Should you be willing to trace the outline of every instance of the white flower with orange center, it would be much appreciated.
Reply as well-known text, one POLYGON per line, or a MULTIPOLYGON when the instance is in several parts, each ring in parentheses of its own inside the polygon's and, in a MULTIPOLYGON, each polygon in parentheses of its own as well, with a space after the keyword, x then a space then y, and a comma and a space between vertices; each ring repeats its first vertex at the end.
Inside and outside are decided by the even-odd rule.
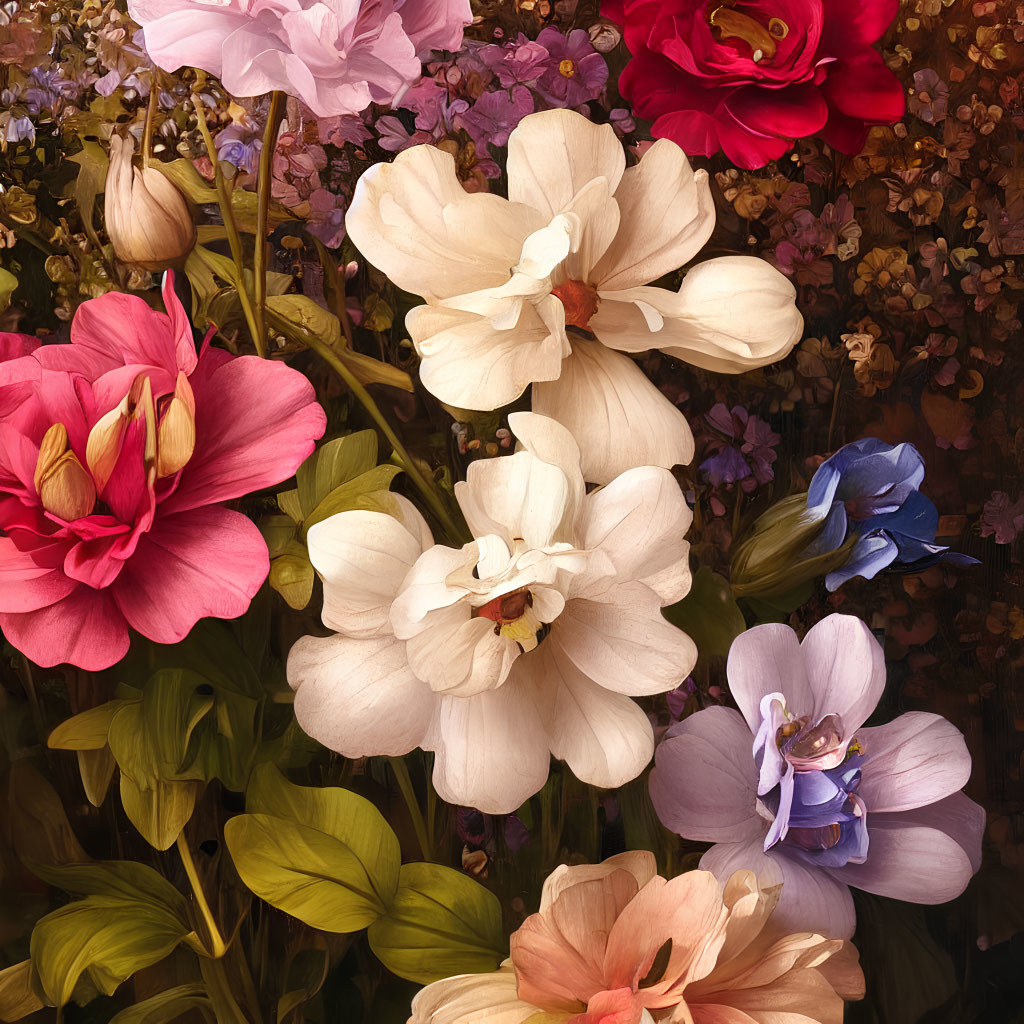
POLYGON ((365 257, 403 289, 426 300, 408 313, 406 325, 421 359, 423 385, 441 400, 459 408, 493 410, 514 401, 532 384, 533 411, 557 418, 573 433, 582 453, 584 478, 602 484, 634 465, 669 467, 692 459, 693 439, 685 419, 626 355, 658 349, 678 359, 718 372, 740 372, 781 359, 801 337, 803 325, 791 283, 765 261, 740 255, 710 259, 690 269, 677 292, 649 285, 691 261, 710 237, 716 220, 706 171, 693 172, 682 149, 665 139, 652 144, 637 165, 627 169, 624 150, 610 125, 596 125, 574 111, 558 109, 532 114, 521 121, 509 138, 508 199, 485 193, 467 194, 460 185, 451 156, 431 146, 414 146, 391 163, 374 165, 360 178, 346 221, 348 233, 365 257))
POLYGON ((289 653, 288 670, 298 720, 305 732, 347 757, 405 753, 417 746, 435 751, 434 785, 445 800, 494 813, 511 812, 544 785, 551 755, 564 759, 580 779, 605 788, 620 786, 640 773, 653 755, 653 727, 631 697, 668 691, 681 683, 696 662, 691 638, 665 620, 660 608, 681 599, 691 586, 685 532, 693 518, 670 472, 656 467, 633 468, 599 490, 586 494, 578 447, 566 429, 550 418, 518 412, 509 422, 523 448, 510 456, 473 463, 455 493, 475 539, 458 550, 433 543, 427 524, 407 500, 391 494, 396 513, 345 511, 309 529, 309 556, 324 581, 323 621, 337 636, 301 639, 289 653))

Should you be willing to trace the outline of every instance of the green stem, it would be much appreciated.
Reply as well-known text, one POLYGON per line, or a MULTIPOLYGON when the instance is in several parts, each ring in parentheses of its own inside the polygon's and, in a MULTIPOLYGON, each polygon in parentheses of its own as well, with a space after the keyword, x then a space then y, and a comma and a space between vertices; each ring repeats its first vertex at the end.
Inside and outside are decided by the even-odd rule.
POLYGON ((410 814, 424 860, 430 862, 434 860, 433 850, 429 839, 426 826, 404 758, 391 756, 387 759, 389 759, 397 781, 410 814))
POLYGON ((142 141, 142 161, 144 170, 150 167, 151 154, 151 140, 158 95, 158 87, 156 79, 156 72, 151 76, 150 91, 145 120, 142 141))
POLYGON ((456 525, 442 502, 436 489, 419 470, 372 397, 330 346, 308 333, 303 337, 303 342, 331 366, 366 410, 392 446, 398 463, 417 489, 430 510, 453 543, 459 544, 468 536, 466 530, 456 525))
POLYGON ((256 327, 261 339, 266 339, 266 310, 267 288, 266 272, 268 223, 272 184, 272 159, 285 109, 286 96, 280 90, 271 92, 271 101, 258 166, 257 189, 257 217, 254 253, 254 278, 256 327))
POLYGON ((183 830, 177 837, 176 844, 196 901, 210 937, 211 949, 211 957, 216 960, 220 959, 226 951, 227 947, 216 924, 202 888, 196 867, 183 830))
POLYGON ((244 314, 258 354, 265 356, 266 338, 258 332, 255 313, 245 280, 244 257, 241 238, 234 213, 231 197, 209 129, 200 96, 194 94, 192 98, 199 129, 215 172, 215 185, 218 196, 218 201, 228 238, 237 277, 237 290, 244 314))
POLYGON ((248 1018, 244 1014, 234 997, 229 979, 222 959, 204 959, 199 962, 203 978, 218 1024, 249 1024, 248 1018))

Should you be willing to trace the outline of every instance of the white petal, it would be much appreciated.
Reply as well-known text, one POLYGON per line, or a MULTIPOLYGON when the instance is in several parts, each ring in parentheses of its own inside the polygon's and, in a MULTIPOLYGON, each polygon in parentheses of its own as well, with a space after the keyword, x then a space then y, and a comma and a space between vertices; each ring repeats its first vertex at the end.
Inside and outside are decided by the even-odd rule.
POLYGON ((815 704, 815 698, 805 670, 804 658, 796 632, 782 623, 767 623, 748 629, 735 638, 729 650, 727 669, 729 688, 752 733, 756 736, 761 724, 760 704, 763 697, 772 693, 781 693, 785 696, 788 709, 794 716, 811 715, 815 704))
POLYGON ((424 747, 436 751, 433 779, 438 794, 449 803, 474 807, 486 813, 498 814, 511 813, 542 788, 547 778, 550 765, 550 753, 544 729, 529 692, 519 685, 514 673, 504 686, 467 698, 446 696, 440 699, 424 747))
POLYGON ((435 692, 454 696, 467 697, 498 687, 505 681, 514 662, 521 655, 521 648, 515 641, 495 632, 495 622, 485 617, 472 618, 468 604, 461 604, 430 613, 424 622, 425 628, 407 641, 407 657, 413 672, 435 692))
POLYGON ((577 218, 580 226, 578 239, 564 265, 564 274, 568 279, 587 282, 591 282, 593 269, 616 237, 620 224, 620 206, 613 197, 607 179, 600 176, 583 187, 566 209, 577 218))
POLYGON ((742 843, 718 843, 701 857, 700 868, 711 871, 724 883, 736 870, 752 870, 757 874, 761 888, 782 883, 780 898, 771 920, 772 930, 782 933, 815 932, 828 938, 847 939, 853 936, 856 921, 853 900, 847 885, 822 870, 813 868, 794 858, 773 852, 766 855, 762 848, 762 837, 742 843))
POLYGON ((344 756, 401 755, 423 743, 437 700, 427 685, 416 678, 409 667, 404 643, 388 636, 362 640, 335 636, 326 638, 303 637, 292 647, 288 657, 287 675, 290 686, 296 691, 294 711, 301 728, 310 736, 344 756))
POLYGON ((483 315, 441 306, 420 306, 410 310, 406 318, 406 326, 421 358, 420 375, 424 386, 440 400, 459 408, 489 411, 514 401, 531 382, 556 379, 560 375, 563 360, 570 352, 564 324, 564 309, 556 297, 547 294, 537 307, 527 302, 522 306, 518 322, 509 329, 498 329, 483 315))
POLYGON ((551 635, 537 649, 519 661, 515 672, 528 679, 533 688, 554 756, 565 761, 580 780, 602 788, 616 788, 636 778, 648 764, 654 749, 653 730, 645 713, 629 698, 601 687, 579 670, 552 641, 551 635))
POLYGON ((713 842, 734 843, 752 840, 762 841, 764 830, 756 809, 757 771, 751 751, 751 734, 741 715, 731 708, 710 707, 688 717, 673 727, 657 749, 650 781, 651 798, 659 818, 665 827, 688 839, 713 842))
POLYGON ((544 548, 558 541, 570 541, 576 514, 571 502, 579 497, 574 484, 560 467, 542 460, 528 451, 520 451, 510 456, 473 462, 468 468, 466 481, 456 485, 456 496, 474 535, 479 531, 493 532, 505 539, 510 549, 516 539, 523 539, 531 548, 544 548))
POLYGON ((690 462, 694 449, 693 437, 684 416, 644 375, 632 360, 597 343, 577 341, 569 358, 563 362, 561 375, 557 380, 535 384, 533 391, 532 411, 558 419, 572 434, 580 447, 584 479, 593 483, 607 483, 626 470, 639 465, 667 467, 690 462))
POLYGON ((623 852, 606 859, 597 864, 560 865, 548 876, 543 885, 539 912, 543 914, 565 889, 582 882, 603 878, 617 870, 624 870, 633 875, 637 882, 637 890, 641 888, 657 875, 657 864, 653 853, 645 850, 623 852))
POLYGON ((709 239, 715 225, 715 208, 706 170, 693 171, 685 154, 678 145, 661 138, 645 152, 638 165, 627 169, 614 195, 621 212, 621 225, 614 242, 590 278, 602 289, 618 290, 647 284, 691 261, 709 239))
POLYGON ((458 976, 437 981, 425 987, 413 999, 409 1024, 508 1024, 521 1024, 539 1013, 538 1008, 518 999, 515 974, 510 966, 493 973, 458 976))
POLYGON ((366 637, 390 632, 388 614, 391 603, 400 590, 402 582, 422 551, 423 533, 430 534, 425 522, 406 499, 402 499, 416 515, 408 520, 413 529, 388 514, 359 510, 342 512, 315 525, 308 530, 307 541, 310 559, 324 581, 323 623, 328 627, 349 636, 366 637))
POLYGON ((583 506, 582 525, 583 547, 605 551, 615 566, 619 581, 640 580, 656 591, 665 605, 682 599, 690 589, 689 543, 684 539, 693 517, 676 480, 667 470, 654 467, 638 467, 626 471, 605 486, 587 496, 583 506))
POLYGON ((392 603, 390 611, 391 626, 399 638, 406 639, 422 631, 424 620, 431 611, 448 607, 469 597, 463 587, 448 587, 447 580, 452 574, 462 572, 471 573, 478 560, 478 544, 470 543, 458 550, 437 544, 422 554, 417 560, 403 582, 401 590, 392 603))
POLYGON ((728 256, 705 261, 690 269, 677 293, 654 287, 638 287, 617 291, 603 289, 600 293, 601 303, 590 325, 596 336, 608 346, 632 353, 656 348, 677 359, 715 372, 735 373, 772 363, 786 356, 803 334, 803 320, 795 305, 795 291, 789 280, 764 260, 743 256, 728 256))
POLYGON ((363 256, 402 288, 430 301, 484 288, 498 287, 508 280, 510 267, 517 262, 524 238, 545 222, 530 209, 517 206, 489 193, 466 194, 457 178, 452 155, 425 144, 400 153, 392 163, 373 164, 359 179, 346 218, 346 231, 363 256))
POLYGON ((969 780, 971 772, 971 757, 961 732, 941 716, 923 712, 907 712, 884 726, 859 729, 858 737, 867 756, 858 793, 871 813, 901 811, 934 803, 960 790, 969 780))
MULTIPOLYGON (((846 737, 851 739, 875 708, 883 693, 886 677, 884 654, 881 646, 861 619, 849 615, 832 614, 819 622, 809 630, 801 645, 807 679, 814 698, 814 706, 811 712, 818 720, 829 714, 838 714, 842 720, 846 737)), ((795 712, 804 715, 809 711, 795 712)))
POLYGON ((625 153, 611 125, 596 125, 575 111, 558 109, 531 114, 521 120, 509 138, 507 165, 510 200, 536 209, 549 218, 567 209, 577 193, 595 178, 604 177, 612 194, 617 189, 625 168, 625 153))
POLYGON ((660 597, 642 583, 625 583, 612 588, 596 600, 570 599, 545 642, 556 646, 586 675, 602 686, 615 692, 636 696, 665 692, 679 686, 698 660, 696 648, 689 636, 662 617, 660 597))

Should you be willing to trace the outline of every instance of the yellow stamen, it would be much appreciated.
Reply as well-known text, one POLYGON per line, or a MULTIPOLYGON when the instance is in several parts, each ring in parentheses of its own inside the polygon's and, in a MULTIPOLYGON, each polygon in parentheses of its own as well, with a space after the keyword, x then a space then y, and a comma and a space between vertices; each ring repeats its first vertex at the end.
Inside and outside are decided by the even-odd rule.
POLYGON ((559 63, 558 70, 562 76, 571 79, 576 75, 576 62, 570 59, 564 59, 559 63))
MULTIPOLYGON (((718 31, 720 38, 740 38, 750 47, 754 61, 773 58, 777 48, 776 39, 784 36, 774 37, 771 31, 753 18, 724 6, 713 11, 709 17, 709 23, 718 31)), ((785 25, 780 20, 779 25, 785 25)))

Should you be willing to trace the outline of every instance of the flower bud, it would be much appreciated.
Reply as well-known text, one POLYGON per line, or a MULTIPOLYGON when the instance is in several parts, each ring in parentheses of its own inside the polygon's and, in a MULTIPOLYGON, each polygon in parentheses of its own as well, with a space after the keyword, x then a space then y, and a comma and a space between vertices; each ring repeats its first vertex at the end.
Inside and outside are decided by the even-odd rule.
POLYGON ((43 507, 52 514, 66 521, 70 522, 89 515, 95 505, 96 493, 94 482, 73 451, 69 450, 67 433, 63 424, 55 423, 47 431, 41 443, 34 476, 34 483, 43 507))
POLYGON ((731 586, 735 596, 764 599, 783 598, 806 584, 843 566, 848 559, 856 538, 850 535, 837 549, 820 544, 826 520, 808 512, 806 492, 788 497, 772 506, 755 522, 751 533, 740 542, 733 553, 731 571, 731 586))
POLYGON ((131 139, 125 139, 115 134, 111 137, 110 160, 105 187, 105 218, 107 230, 117 258, 123 263, 156 272, 181 264, 195 246, 197 235, 192 217, 182 194, 161 171, 154 168, 136 168, 132 162, 134 145, 131 139))

